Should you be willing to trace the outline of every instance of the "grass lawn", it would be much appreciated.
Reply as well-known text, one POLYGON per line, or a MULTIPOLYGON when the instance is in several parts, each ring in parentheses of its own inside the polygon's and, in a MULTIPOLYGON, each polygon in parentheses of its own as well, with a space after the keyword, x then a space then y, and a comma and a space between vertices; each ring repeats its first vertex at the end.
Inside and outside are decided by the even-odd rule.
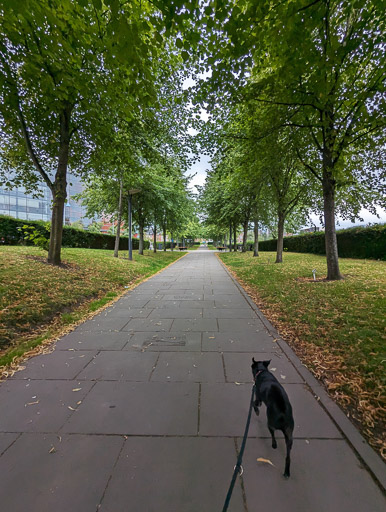
POLYGON ((44 341, 60 334, 70 325, 88 317, 93 312, 113 300, 134 284, 155 273, 184 255, 186 253, 161 251, 154 253, 146 250, 144 256, 139 256, 137 251, 133 251, 133 261, 129 262, 126 251, 121 251, 119 259, 114 258, 112 251, 102 250, 63 248, 62 253, 63 267, 56 267, 46 263, 46 254, 34 247, 5 246, 0 248, 0 369, 44 341))
POLYGON ((386 306, 385 296, 386 284, 386 262, 352 259, 340 259, 341 272, 345 277, 344 281, 328 282, 323 280, 327 274, 326 260, 324 256, 295 253, 283 253, 284 264, 274 264, 276 253, 262 252, 258 258, 253 258, 252 253, 225 253, 220 256, 266 315, 276 327, 284 339, 289 342, 303 362, 325 385, 331 395, 337 401, 374 447, 386 458, 386 407, 385 390, 386 374, 385 370, 386 356, 385 332, 386 306), (313 279, 312 269, 316 269, 316 283, 313 279))

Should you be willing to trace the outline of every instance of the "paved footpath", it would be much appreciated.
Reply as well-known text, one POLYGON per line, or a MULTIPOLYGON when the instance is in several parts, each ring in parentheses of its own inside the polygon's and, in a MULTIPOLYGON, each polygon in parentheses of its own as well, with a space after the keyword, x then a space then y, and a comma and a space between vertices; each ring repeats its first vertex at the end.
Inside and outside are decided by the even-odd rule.
MULTIPOLYGON (((318 386, 308 373, 210 251, 195 251, 137 287, 109 308, 57 342, 55 352, 30 359, 25 369, 0 385, 0 510, 7 512, 221 512, 243 435, 251 393, 251 357, 272 360, 271 369, 286 388, 293 406, 296 426, 290 480, 283 479, 285 441, 278 435, 278 450, 272 450, 264 409, 258 418, 253 414, 243 465, 245 473, 237 480, 229 512, 380 512, 385 510, 384 496, 332 417, 344 423, 345 416, 320 392, 321 399, 316 400, 308 385, 318 386), (257 458, 269 459, 274 465, 257 462, 257 458)), ((380 461, 370 448, 363 447, 362 455, 379 470, 380 461)), ((351 442, 361 438, 352 428, 351 442)))

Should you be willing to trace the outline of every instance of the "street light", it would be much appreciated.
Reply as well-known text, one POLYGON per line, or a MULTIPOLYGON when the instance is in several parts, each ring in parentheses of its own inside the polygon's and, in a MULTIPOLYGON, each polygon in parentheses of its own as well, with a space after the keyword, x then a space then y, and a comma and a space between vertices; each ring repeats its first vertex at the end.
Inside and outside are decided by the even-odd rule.
POLYGON ((129 192, 129 199, 128 203, 129 211, 129 239, 128 243, 129 253, 129 260, 132 260, 132 196, 137 193, 141 192, 141 189, 130 189, 129 192))

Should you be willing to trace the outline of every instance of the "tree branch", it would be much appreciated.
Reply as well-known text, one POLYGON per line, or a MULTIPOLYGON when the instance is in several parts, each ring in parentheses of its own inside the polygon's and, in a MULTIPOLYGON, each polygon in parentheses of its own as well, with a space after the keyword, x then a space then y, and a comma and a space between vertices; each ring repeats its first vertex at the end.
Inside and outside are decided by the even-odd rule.
POLYGON ((322 179, 317 173, 312 166, 311 166, 305 162, 304 161, 301 156, 298 148, 296 148, 296 152, 299 159, 303 166, 307 168, 318 180, 321 184, 322 183, 322 179))
MULTIPOLYGON (((0 51, 0 58, 2 62, 6 72, 8 80, 11 90, 11 94, 14 100, 14 106, 16 110, 16 113, 20 123, 23 137, 24 139, 27 151, 31 158, 34 165, 37 170, 41 175, 43 179, 51 191, 53 188, 53 184, 41 165, 32 145, 29 132, 27 127, 21 107, 19 93, 17 87, 16 82, 13 76, 12 71, 8 63, 0 51)), ((4 52, 4 46, 3 49, 4 52)))

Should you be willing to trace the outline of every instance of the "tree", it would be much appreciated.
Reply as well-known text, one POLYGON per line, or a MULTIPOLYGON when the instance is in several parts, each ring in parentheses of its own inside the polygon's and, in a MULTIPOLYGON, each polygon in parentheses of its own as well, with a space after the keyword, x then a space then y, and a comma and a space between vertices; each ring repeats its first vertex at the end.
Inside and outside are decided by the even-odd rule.
POLYGON ((103 120, 118 111, 128 120, 142 108, 155 100, 152 76, 164 39, 160 32, 163 27, 163 17, 151 2, 144 0, 121 4, 116 0, 107 1, 31 0, 27 4, 5 1, 0 12, 0 130, 4 142, 0 150, 4 168, 13 170, 15 174, 14 183, 21 183, 32 190, 42 178, 52 192, 53 201, 50 242, 48 262, 60 264, 64 204, 66 199, 67 169, 71 164, 73 172, 92 146, 95 134, 104 130, 103 120))
POLYGON ((205 67, 212 67, 212 75, 203 86, 201 96, 215 111, 220 95, 227 102, 241 103, 247 98, 281 111, 278 122, 272 124, 271 131, 286 126, 303 133, 304 146, 298 147, 298 157, 304 166, 319 182, 322 188, 328 274, 327 279, 340 279, 335 227, 336 194, 350 188, 364 189, 367 183, 373 187, 371 203, 380 201, 383 191, 379 172, 347 164, 360 152, 373 149, 374 142, 384 129, 384 79, 385 69, 384 48, 385 18, 382 3, 375 0, 361 0, 357 2, 345 2, 341 0, 322 0, 307 2, 301 0, 273 3, 267 0, 256 3, 244 0, 217 3, 211 11, 203 14, 202 22, 209 26, 208 16, 212 18, 211 29, 202 40, 207 56, 205 67), (213 46, 215 37, 219 51, 213 56, 213 46))

